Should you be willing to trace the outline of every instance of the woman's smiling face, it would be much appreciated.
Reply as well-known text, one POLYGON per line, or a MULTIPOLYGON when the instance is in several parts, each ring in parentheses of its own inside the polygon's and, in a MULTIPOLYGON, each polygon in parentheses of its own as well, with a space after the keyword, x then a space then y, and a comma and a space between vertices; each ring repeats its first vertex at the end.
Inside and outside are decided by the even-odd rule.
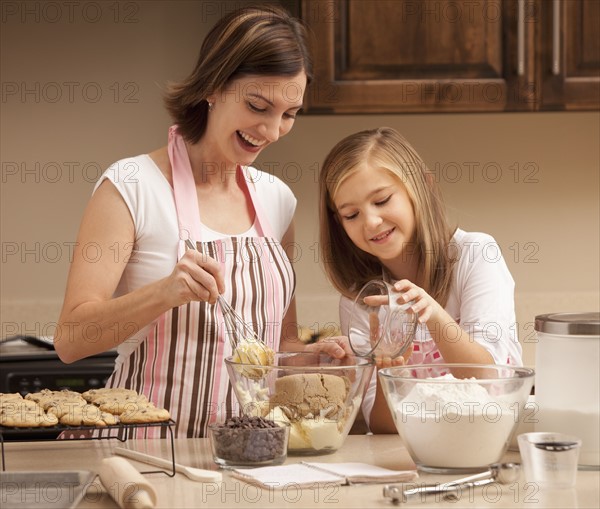
POLYGON ((206 134, 204 139, 216 145, 217 151, 215 155, 219 162, 240 164, 244 166, 252 163, 263 149, 288 133, 294 125, 295 118, 301 107, 306 84, 306 74, 302 72, 293 77, 257 76, 247 76, 233 81, 222 90, 208 98, 214 104, 209 114, 206 134))
POLYGON ((364 251, 376 257, 383 262, 393 260, 402 254, 409 246, 413 246, 416 227, 414 210, 406 189, 398 177, 383 168, 372 168, 364 165, 342 181, 335 193, 333 200, 340 221, 346 233, 355 245, 364 251))

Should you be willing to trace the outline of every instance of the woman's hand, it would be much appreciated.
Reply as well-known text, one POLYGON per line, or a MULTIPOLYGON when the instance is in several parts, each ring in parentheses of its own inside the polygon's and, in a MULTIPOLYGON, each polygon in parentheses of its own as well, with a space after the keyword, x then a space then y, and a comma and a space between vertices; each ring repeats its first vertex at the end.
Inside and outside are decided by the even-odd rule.
POLYGON ((324 353, 338 359, 345 358, 343 357, 354 355, 349 343, 347 336, 331 336, 323 339, 315 343, 310 344, 306 346, 306 351, 318 353, 324 353))
POLYGON ((397 301, 400 304, 405 304, 412 301, 411 305, 408 309, 417 316, 419 323, 427 323, 432 317, 439 314, 443 309, 436 300, 431 297, 426 291, 405 278, 393 284, 394 290, 401 293, 397 301))
MULTIPOLYGON (((324 353, 336 358, 340 359, 345 357, 354 355, 346 336, 336 336, 323 339, 317 342, 307 345, 306 351, 324 353)), ((405 365, 412 354, 413 350, 412 342, 403 355, 393 358, 386 356, 375 356, 374 360, 378 369, 380 368, 405 365)))
POLYGON ((209 256, 196 250, 187 250, 178 262, 170 276, 166 278, 166 295, 172 297, 172 307, 176 307, 192 301, 204 301, 212 304, 216 303, 217 298, 225 289, 224 282, 218 262, 209 256))

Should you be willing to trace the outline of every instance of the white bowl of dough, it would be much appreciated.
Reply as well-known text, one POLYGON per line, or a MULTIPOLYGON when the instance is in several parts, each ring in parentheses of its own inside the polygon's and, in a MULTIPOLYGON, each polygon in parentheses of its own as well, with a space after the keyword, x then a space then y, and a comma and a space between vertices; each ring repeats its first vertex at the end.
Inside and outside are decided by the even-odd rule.
POLYGON ((326 354, 304 352, 300 353, 280 352, 275 354, 272 365, 259 367, 234 361, 231 357, 224 359, 231 383, 238 400, 242 415, 261 416, 277 422, 289 423, 290 427, 288 446, 288 454, 327 454, 335 451, 342 446, 359 411, 366 388, 371 378, 374 366, 372 360, 348 355, 343 359, 335 359, 326 354))
POLYGON ((385 368, 377 373, 398 432, 418 468, 423 471, 442 473, 466 473, 483 469, 501 460, 521 419, 534 379, 534 370, 527 368, 498 365, 431 364, 401 367, 385 368))

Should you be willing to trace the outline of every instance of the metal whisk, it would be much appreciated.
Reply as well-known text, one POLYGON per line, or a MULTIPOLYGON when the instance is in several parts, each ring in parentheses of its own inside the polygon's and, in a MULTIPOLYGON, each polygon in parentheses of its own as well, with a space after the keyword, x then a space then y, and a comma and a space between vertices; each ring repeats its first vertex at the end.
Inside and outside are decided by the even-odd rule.
POLYGON ((221 307, 226 324, 229 339, 233 352, 238 354, 241 362, 260 365, 265 363, 261 358, 269 358, 269 349, 253 330, 223 297, 219 295, 217 301, 221 307), (261 356, 256 352, 251 349, 239 349, 240 342, 247 344, 256 344, 258 348, 265 354, 261 356))
MULTIPOLYGON (((226 299, 219 295, 217 299, 217 302, 221 308, 225 322, 227 335, 234 355, 237 354, 241 362, 257 365, 261 365, 265 362, 261 360, 261 356, 251 349, 238 349, 242 341, 245 344, 256 344, 259 349, 264 353, 264 357, 268 359, 272 357, 272 350, 264 344, 264 343, 254 331, 235 310, 226 299)), ((196 250, 195 244, 188 238, 185 242, 187 247, 190 249, 196 250)))

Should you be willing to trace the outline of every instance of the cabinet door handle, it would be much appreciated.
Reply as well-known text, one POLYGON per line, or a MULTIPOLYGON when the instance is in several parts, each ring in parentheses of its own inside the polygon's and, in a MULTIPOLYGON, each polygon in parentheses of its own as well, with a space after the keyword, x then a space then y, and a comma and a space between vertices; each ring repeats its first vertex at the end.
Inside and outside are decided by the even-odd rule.
POLYGON ((525 0, 518 0, 517 38, 517 72, 518 76, 523 76, 525 72, 525 0))
POLYGON ((552 72, 555 76, 560 74, 560 13, 561 7, 560 0, 553 0, 553 23, 552 46, 552 72))

